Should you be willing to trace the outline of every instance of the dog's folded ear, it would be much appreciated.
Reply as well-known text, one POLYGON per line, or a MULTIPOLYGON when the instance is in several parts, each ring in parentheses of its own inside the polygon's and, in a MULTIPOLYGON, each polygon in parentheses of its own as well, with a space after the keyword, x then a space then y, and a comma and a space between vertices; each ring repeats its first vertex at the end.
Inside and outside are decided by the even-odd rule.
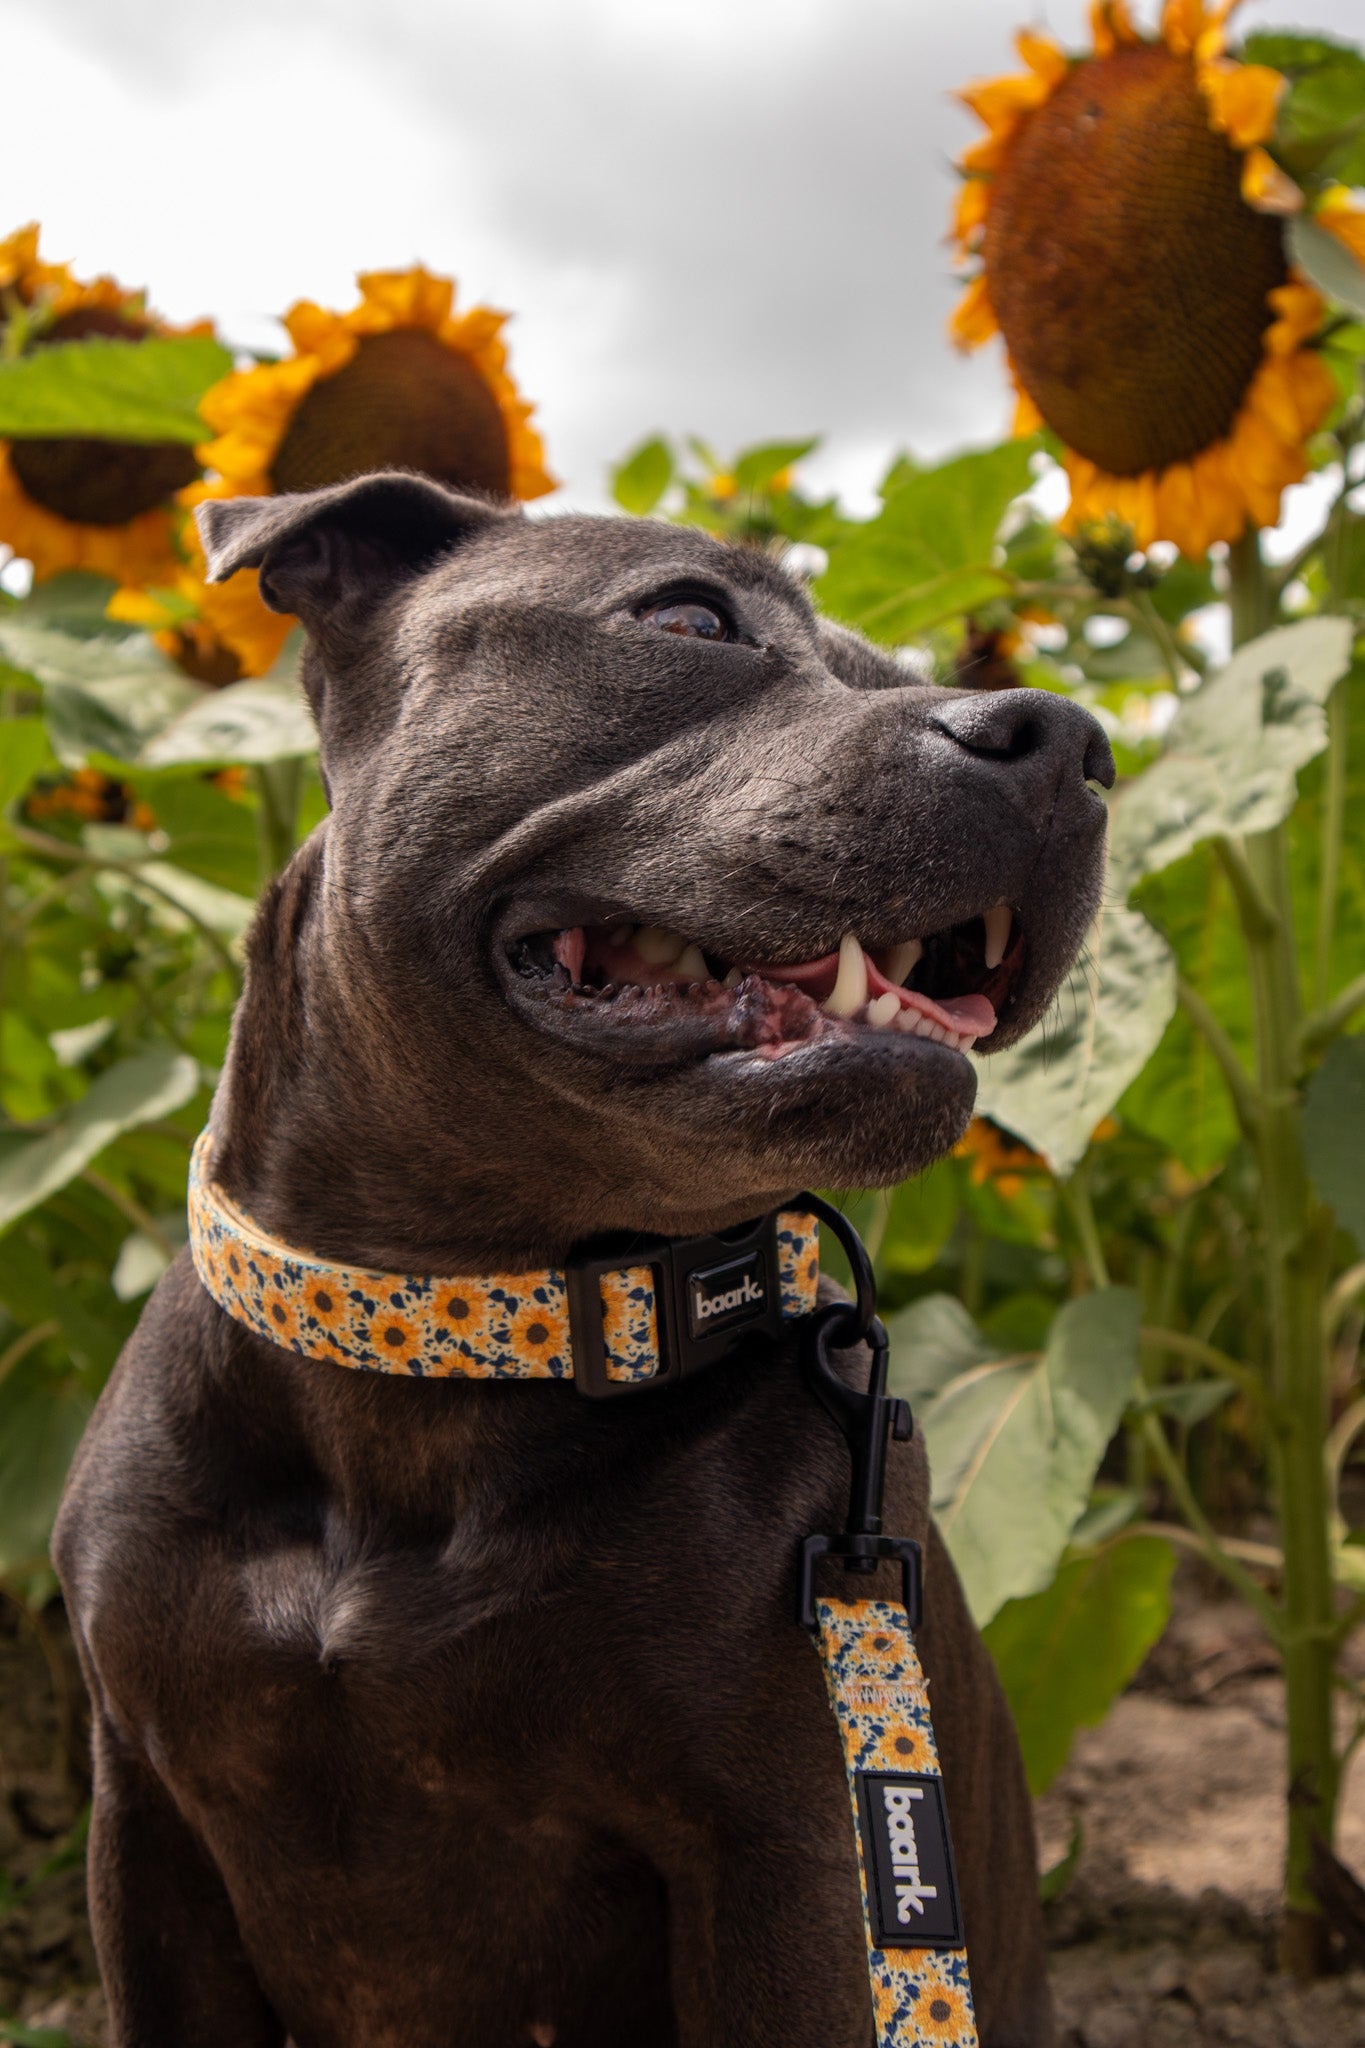
POLYGON ((473 533, 520 514, 456 492, 425 476, 397 471, 375 473, 312 492, 273 497, 209 500, 196 511, 211 581, 221 581, 244 568, 258 568, 262 598, 272 609, 297 615, 316 637, 354 613, 355 606, 373 604, 396 582, 410 578, 473 533))

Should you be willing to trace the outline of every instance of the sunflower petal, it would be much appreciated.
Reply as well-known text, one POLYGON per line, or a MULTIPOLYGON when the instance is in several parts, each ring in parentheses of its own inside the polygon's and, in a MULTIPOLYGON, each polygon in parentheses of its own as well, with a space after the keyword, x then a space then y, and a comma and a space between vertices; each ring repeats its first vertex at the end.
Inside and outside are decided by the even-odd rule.
POLYGON ((1314 217, 1318 224, 1336 237, 1361 265, 1365 268, 1365 210, 1354 199, 1349 189, 1342 184, 1329 189, 1317 206, 1314 217))
POLYGON ((1210 108, 1212 127, 1226 134, 1235 148, 1244 150, 1265 141, 1274 131, 1277 109, 1289 81, 1280 73, 1267 66, 1234 62, 1220 59, 1200 67, 1200 84, 1210 108))
POLYGON ((1016 33, 1015 41, 1018 54, 1030 71, 1050 88, 1055 88, 1068 73, 1069 61, 1064 51, 1050 38, 1028 29, 1022 29, 1016 33))
POLYGON ((1092 43, 1096 55, 1101 57, 1111 55, 1117 47, 1135 47, 1141 39, 1131 18, 1125 0, 1092 0, 1089 15, 1092 43))
POLYGON ((971 178, 964 181, 960 188, 955 208, 952 235, 963 249, 971 249, 979 238, 989 210, 990 195, 988 182, 981 178, 971 178))
POLYGON ((997 332, 996 316, 991 305, 985 275, 981 274, 969 281, 949 324, 950 336, 955 346, 964 352, 969 352, 982 345, 997 332))
POLYGON ((1275 161, 1263 147, 1256 145, 1248 150, 1243 159, 1240 183, 1242 196, 1246 203, 1256 211, 1271 215, 1291 216, 1301 211, 1305 202, 1303 190, 1275 161))
POLYGON ((1049 97, 1052 87, 1045 79, 1034 73, 1023 75, 1008 75, 977 82, 961 89, 957 95, 993 132, 1012 131, 1021 117, 1032 111, 1049 97))

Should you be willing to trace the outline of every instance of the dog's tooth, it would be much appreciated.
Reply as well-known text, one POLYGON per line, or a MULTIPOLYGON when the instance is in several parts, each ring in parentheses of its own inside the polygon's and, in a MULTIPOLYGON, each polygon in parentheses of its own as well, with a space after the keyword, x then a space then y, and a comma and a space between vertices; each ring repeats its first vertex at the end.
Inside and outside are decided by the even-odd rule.
POLYGON ((732 967, 725 976, 722 985, 726 989, 733 989, 739 986, 744 977, 738 967, 732 967))
POLYGON ((836 982, 830 995, 820 1007, 824 1013, 835 1018, 847 1018, 863 1007, 869 996, 866 961, 860 942, 855 934, 847 933, 841 942, 836 982))
POLYGON ((923 956, 924 948, 922 940, 915 938, 900 943, 888 949, 886 966, 884 970, 887 980, 902 987, 906 983, 910 974, 923 956))
POLYGON ((1012 927, 1012 912, 1008 904, 1001 902, 985 913, 983 921, 985 929, 985 964, 991 971, 1000 965, 1009 943, 1012 927))
POLYGON ((634 935, 636 927, 628 923, 624 923, 611 929, 608 934, 609 941, 614 947, 623 948, 629 945, 634 935))
POLYGON ((703 955, 697 944, 688 944, 672 964, 674 971, 690 981, 704 982, 709 979, 709 970, 703 955))
POLYGON ((887 991, 870 1003, 867 1009, 867 1023, 876 1029, 884 1030, 890 1027, 899 1013, 901 1006, 898 998, 893 991, 887 991))
POLYGON ((648 965, 673 965, 686 948, 688 943, 682 935, 661 927, 641 927, 635 935, 635 950, 648 965))

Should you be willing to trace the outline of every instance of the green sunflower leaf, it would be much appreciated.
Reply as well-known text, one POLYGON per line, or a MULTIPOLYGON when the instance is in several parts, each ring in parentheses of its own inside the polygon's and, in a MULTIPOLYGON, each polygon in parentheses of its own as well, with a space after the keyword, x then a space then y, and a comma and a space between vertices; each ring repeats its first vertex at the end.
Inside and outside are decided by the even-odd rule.
POLYGON ((931 470, 899 465, 890 477, 882 511, 872 520, 851 528, 832 546, 828 570, 814 588, 823 610, 886 644, 898 644, 1008 592, 1013 578, 995 559, 996 535, 1009 504, 1029 487, 1034 443, 1024 440, 958 456, 931 470))
POLYGON ((1147 1536, 1123 1537, 1097 1550, 1066 1560, 1046 1590, 1004 1606, 984 1632, 1013 1713, 1023 1752, 1030 1790, 1036 1795, 1046 1790, 1064 1764, 1078 1728, 1099 1725, 1162 1632, 1168 1616, 1174 1554, 1165 1540, 1147 1536))
POLYGON ((1137 1382, 1139 1298, 1132 1289, 1109 1287, 1067 1301, 1054 1317, 1042 1355, 985 1360, 950 1380, 920 1416, 933 1482, 933 1508, 978 1625, 984 1626, 1007 1601, 1039 1593, 1046 1587, 1088 1502, 1101 1460, 1137 1382))
POLYGON ((1309 1172, 1319 1195, 1332 1207, 1339 1223, 1355 1237, 1358 1248, 1365 1250, 1365 1106, 1365 1036, 1342 1038, 1332 1047, 1308 1086, 1303 1119, 1303 1137, 1309 1172))
POLYGON ((1365 271, 1341 241, 1306 214, 1290 221, 1288 232, 1289 247, 1294 260, 1318 289, 1357 316, 1365 316, 1365 271))
POLYGON ((170 1114, 194 1097, 200 1085, 198 1062, 184 1054, 148 1053, 125 1060, 107 1070, 50 1132, 8 1151, 0 1163, 0 1232, 70 1182, 122 1133, 170 1114))
POLYGON ((1016 1046, 978 1061, 977 1111, 1022 1139, 1062 1177, 1073 1171, 1084 1155, 1095 1128, 1139 1074, 1161 1040, 1176 1003, 1175 964, 1168 944, 1139 913, 1110 907, 1097 922, 1082 960, 1073 968, 1049 1016, 1016 1046))
POLYGON ((644 442, 611 473, 610 484, 613 499, 627 512, 636 516, 646 516, 655 509, 671 482, 674 472, 674 458, 668 443, 659 436, 644 442))
POLYGON ((234 367, 230 351, 208 337, 152 338, 137 342, 105 338, 50 344, 14 361, 0 362, 0 436, 11 438, 81 437, 140 443, 181 442, 194 445, 208 434, 197 405, 206 391, 234 367))
POLYGON ((1115 900, 1122 901, 1141 877, 1159 872, 1211 836, 1265 831, 1280 823, 1295 803, 1297 772, 1326 746, 1325 700, 1351 662, 1352 626, 1346 619, 1317 617, 1272 630, 1240 648, 1223 670, 1181 703, 1161 759, 1123 788, 1111 810, 1110 877, 1115 900))

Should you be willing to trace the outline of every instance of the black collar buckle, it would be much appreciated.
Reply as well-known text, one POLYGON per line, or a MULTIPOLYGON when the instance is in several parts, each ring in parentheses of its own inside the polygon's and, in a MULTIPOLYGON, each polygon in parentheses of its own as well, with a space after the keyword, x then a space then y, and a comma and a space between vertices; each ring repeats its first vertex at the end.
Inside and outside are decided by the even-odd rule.
POLYGON ((782 1320, 776 1210, 717 1235, 683 1238, 634 1236, 626 1232, 594 1240, 569 1253, 565 1272, 574 1383, 579 1393, 593 1400, 665 1387, 718 1361, 753 1334, 781 1335, 782 1320), (630 1267, 649 1267, 652 1273, 659 1346, 659 1370, 643 1380, 608 1377, 601 1276, 630 1267))
POLYGON ((848 1443, 853 1464, 846 1527, 838 1535, 812 1534, 800 1546, 798 1616, 805 1628, 816 1628, 815 1566, 822 1557, 840 1558, 848 1573, 870 1575, 884 1558, 900 1562, 903 1602, 912 1635, 920 1624, 922 1599, 921 1551, 918 1542, 881 1533, 886 1463, 890 1440, 909 1441, 914 1421, 907 1401, 887 1395, 889 1337, 876 1309, 876 1288, 871 1263, 859 1236, 841 1213, 817 1196, 805 1195, 797 1205, 814 1213, 837 1234, 848 1258, 855 1285, 856 1301, 832 1303, 814 1313, 802 1326, 801 1365, 807 1384, 838 1425, 848 1443), (830 1349, 849 1349, 865 1340, 872 1355, 867 1390, 852 1388, 831 1368, 830 1349))

